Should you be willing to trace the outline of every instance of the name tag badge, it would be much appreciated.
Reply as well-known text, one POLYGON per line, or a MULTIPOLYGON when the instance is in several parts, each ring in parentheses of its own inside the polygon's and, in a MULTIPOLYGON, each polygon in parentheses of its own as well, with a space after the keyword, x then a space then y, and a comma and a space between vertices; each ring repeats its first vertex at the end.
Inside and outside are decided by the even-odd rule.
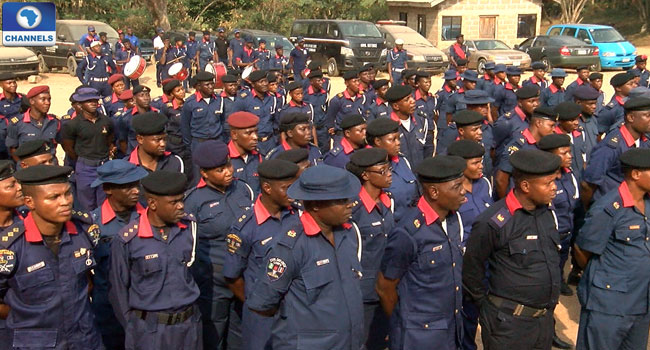
POLYGON ((317 266, 321 266, 329 263, 330 262, 329 259, 322 259, 324 260, 320 260, 316 262, 317 266))
POLYGON ((254 106, 253 110, 254 108, 254 110, 258 110, 261 108, 258 106, 254 106))
POLYGON ((632 225, 628 227, 630 228, 628 229, 632 230, 636 230, 640 229, 640 225, 632 225))
POLYGON ((261 241, 261 245, 265 245, 267 243, 272 240, 273 237, 269 237, 261 241))
POLYGON ((203 110, 203 108, 200 108, 196 109, 196 112, 202 112, 203 110))
POLYGON ((218 201, 216 202, 214 202, 209 204, 209 208, 213 208, 213 207, 218 205, 221 203, 218 201))
POLYGON ((32 272, 40 269, 44 267, 45 267, 45 262, 43 261, 40 262, 35 264, 28 267, 27 268, 27 272, 32 272))
POLYGON ((536 235, 530 235, 526 236, 526 239, 529 240, 537 240, 538 238, 538 236, 536 235))
POLYGON ((158 254, 156 253, 154 254, 150 254, 145 256, 145 260, 148 260, 158 258, 158 254))
POLYGON ((380 223, 382 222, 379 221, 371 223, 371 226, 379 226, 382 224, 380 223))
POLYGON ((439 245, 432 248, 433 253, 434 252, 440 250, 442 250, 442 245, 439 245))

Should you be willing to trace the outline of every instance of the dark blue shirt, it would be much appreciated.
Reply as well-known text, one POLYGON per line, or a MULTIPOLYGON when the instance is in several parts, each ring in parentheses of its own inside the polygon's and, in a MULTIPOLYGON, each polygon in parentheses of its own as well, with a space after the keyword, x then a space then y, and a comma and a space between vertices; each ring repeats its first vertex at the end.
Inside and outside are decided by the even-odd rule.
MULTIPOLYGON (((525 80, 522 84, 522 86, 536 85, 539 89, 541 91, 545 89, 550 85, 548 80, 546 79, 541 80, 534 76, 531 76, 529 79, 525 80)), ((568 87, 567 90, 568 92, 568 87)))
POLYGON ((418 185, 416 178, 411 169, 411 166, 409 162, 402 154, 391 159, 391 165, 393 169, 392 174, 392 181, 391 186, 386 190, 389 192, 395 203, 394 217, 397 223, 404 215, 408 208, 412 207, 417 199, 420 195, 418 185))
POLYGON ((625 102, 624 98, 620 96, 613 96, 609 103, 596 113, 597 117, 598 125, 598 129, 599 133, 606 133, 610 132, 612 127, 618 123, 624 120, 624 110, 623 106, 625 102))
MULTIPOLYGON (((322 155, 319 148, 312 144, 307 144, 306 148, 308 151, 308 160, 312 165, 316 165, 322 161, 322 155)), ((285 141, 282 141, 280 145, 279 145, 273 149, 266 155, 266 159, 274 159, 280 154, 293 148, 285 141)))
POLYGON ((293 58, 293 63, 292 61, 294 75, 300 76, 301 72, 306 68, 307 61, 310 57, 309 51, 305 48, 300 49, 297 45, 290 53, 290 57, 293 58))
POLYGON ((646 70, 648 69, 641 70, 635 67, 629 71, 640 76, 639 86, 645 87, 649 87, 650 71, 646 70))
POLYGON ((261 70, 268 70, 269 68, 270 58, 271 54, 269 50, 264 50, 258 49, 254 51, 254 58, 258 60, 256 64, 257 68, 261 70))
POLYGON ((427 120, 425 118, 415 115, 410 117, 410 124, 408 130, 406 127, 395 113, 392 113, 390 117, 393 121, 400 123, 399 127, 400 137, 400 149, 402 154, 408 159, 409 163, 417 166, 424 158, 433 156, 433 147, 432 136, 428 131, 429 129, 427 120))
POLYGON ((288 66, 289 60, 287 57, 283 56, 279 56, 275 54, 270 56, 268 69, 279 69, 281 70, 290 68, 288 66))
POLYGON ((242 98, 237 98, 235 102, 234 111, 246 111, 254 114, 260 118, 258 125, 258 133, 261 138, 272 136, 277 128, 276 111, 280 106, 276 97, 267 92, 265 95, 261 96, 254 90, 252 90, 248 93, 241 92, 240 97, 242 98))
POLYGON ((4 118, 9 118, 17 114, 19 114, 23 96, 22 94, 17 93, 13 100, 9 100, 3 92, 0 96, 0 115, 6 117, 4 118))
POLYGON ((328 95, 325 89, 321 89, 320 91, 315 90, 311 85, 305 89, 303 97, 304 102, 309 103, 313 108, 313 122, 315 127, 319 128, 323 127, 327 125, 326 120, 326 116, 328 105, 328 95))
MULTIPOLYGON (((528 118, 524 111, 518 106, 512 110, 500 115, 493 126, 493 144, 492 146, 495 150, 497 156, 503 152, 503 148, 511 141, 513 136, 517 135, 521 131, 529 127, 529 123, 528 118)), ((495 165, 498 165, 498 158, 497 161, 495 165)))
POLYGON ((517 98, 514 92, 520 87, 513 87, 510 83, 506 83, 503 85, 498 85, 494 88, 492 97, 495 99, 494 106, 498 109, 499 115, 505 114, 505 113, 510 111, 517 107, 517 98))
POLYGON ((334 127, 338 130, 340 130, 340 123, 345 115, 354 113, 363 115, 363 107, 365 103, 365 96, 361 94, 357 94, 356 96, 351 96, 347 90, 347 89, 338 94, 329 101, 329 106, 327 110, 327 114, 325 126, 330 129, 334 127))
POLYGON ((93 81, 96 79, 107 79, 103 81, 107 83, 110 71, 115 72, 117 69, 112 57, 102 55, 98 56, 93 53, 85 56, 79 63, 76 72, 77 77, 82 84, 86 85, 93 81))
MULTIPOLYGON (((124 110, 124 108, 116 113, 114 117, 117 117, 118 125, 116 132, 116 138, 120 141, 127 141, 127 153, 131 153, 137 146, 136 134, 135 130, 132 125, 132 120, 135 115, 139 113, 137 107, 134 107, 131 109, 124 110)), ((149 108, 151 112, 160 112, 157 108, 150 106, 149 108)))
POLYGON ((187 148, 191 146, 193 138, 212 139, 218 139, 222 137, 225 122, 225 118, 223 114, 223 107, 224 103, 222 98, 215 95, 209 96, 209 103, 205 101, 201 94, 197 91, 195 94, 190 96, 186 99, 181 112, 181 130, 183 137, 183 141, 187 148))
POLYGON ((536 141, 528 128, 526 128, 520 132, 506 145, 502 151, 498 156, 498 169, 504 172, 504 173, 511 174, 513 169, 511 164, 509 160, 510 155, 515 152, 519 150, 526 149, 538 149, 536 141))
POLYGON ((98 41, 100 40, 99 35, 95 34, 94 36, 88 35, 90 34, 86 33, 82 35, 80 39, 79 44, 86 48, 89 48, 91 43, 94 41, 98 41))
POLYGON ((231 140, 228 145, 230 159, 233 167, 233 176, 247 183, 255 193, 260 193, 259 175, 257 171, 259 164, 263 161, 263 157, 259 152, 255 151, 245 155, 245 159, 239 152, 231 140))
POLYGON ((377 97, 370 105, 366 112, 366 120, 369 122, 378 118, 389 118, 392 112, 392 108, 389 103, 377 97))
MULTIPOLYGON (((187 40, 185 43, 186 50, 185 67, 190 68, 193 61, 195 59, 199 44, 196 40, 187 40)), ((205 68, 203 67, 204 68, 199 68, 201 69, 205 68)))
MULTIPOLYGON (((415 100, 416 109, 415 114, 426 118, 428 125, 428 130, 434 130, 436 127, 437 112, 436 111, 437 101, 437 97, 431 94, 432 93, 427 93, 426 100, 422 95, 419 89, 412 94, 415 100)), ((376 101, 373 98, 372 101, 376 101)))
POLYGON ((554 107, 561 103, 565 101, 565 92, 563 88, 558 89, 553 83, 546 88, 541 91, 540 96, 540 105, 546 107, 554 107))
POLYGON ((555 180, 557 186, 556 195, 552 202, 553 208, 556 215, 558 226, 558 232, 562 235, 573 231, 573 222, 574 216, 573 212, 579 200, 579 184, 578 180, 574 174, 570 169, 564 168, 560 170, 561 174, 560 178, 555 180))
POLYGON ((586 82, 579 78, 577 78, 577 79, 567 86, 565 92, 565 101, 567 101, 574 102, 574 98, 573 94, 574 94, 576 88, 585 84, 586 82))
POLYGON ((278 119, 282 118, 283 115, 291 113, 299 113, 306 114, 309 118, 310 123, 314 123, 314 107, 309 103, 304 101, 299 105, 292 100, 291 100, 282 107, 278 119))
POLYGON ((346 165, 349 161, 352 154, 355 150, 355 148, 350 141, 343 137, 342 137, 337 140, 335 140, 334 145, 325 155, 323 158, 323 162, 328 165, 338 167, 344 169, 346 165))
POLYGON ((598 131, 598 122, 595 116, 591 115, 587 115, 586 113, 582 112, 582 116, 578 119, 581 133, 584 135, 585 152, 587 165, 591 157, 591 153, 593 149, 598 143, 599 132, 598 131))
POLYGON ((400 72, 404 69, 407 61, 407 51, 403 49, 401 50, 395 48, 387 52, 386 59, 387 63, 391 63, 391 68, 396 69, 400 72))
POLYGON ((52 149, 54 155, 56 145, 60 140, 60 135, 61 123, 54 115, 48 114, 42 119, 40 125, 31 119, 28 109, 24 114, 15 116, 10 119, 7 129, 7 136, 5 142, 7 148, 17 148, 26 141, 37 139, 42 139, 47 140, 52 149))
POLYGON ((464 230, 464 236, 462 242, 464 248, 471 233, 471 228, 477 217, 494 203, 492 196, 493 190, 490 182, 486 177, 482 177, 472 181, 472 191, 467 191, 466 194, 467 202, 461 205, 458 211, 460 214, 462 219, 464 230))
POLYGON ((232 58, 236 57, 243 48, 245 44, 243 39, 232 38, 234 39, 231 39, 228 46, 232 51, 232 58))

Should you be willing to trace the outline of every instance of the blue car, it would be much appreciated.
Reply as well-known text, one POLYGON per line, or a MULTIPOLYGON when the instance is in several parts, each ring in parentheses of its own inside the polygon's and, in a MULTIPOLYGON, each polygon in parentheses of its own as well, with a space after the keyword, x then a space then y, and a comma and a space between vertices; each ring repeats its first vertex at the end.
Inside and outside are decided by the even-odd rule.
POLYGON ((598 47, 601 66, 603 68, 622 68, 627 70, 635 65, 635 58, 637 54, 636 48, 620 34, 617 30, 610 26, 589 24, 563 24, 561 25, 554 25, 549 28, 547 32, 548 36, 562 35, 574 37, 587 43, 598 47))

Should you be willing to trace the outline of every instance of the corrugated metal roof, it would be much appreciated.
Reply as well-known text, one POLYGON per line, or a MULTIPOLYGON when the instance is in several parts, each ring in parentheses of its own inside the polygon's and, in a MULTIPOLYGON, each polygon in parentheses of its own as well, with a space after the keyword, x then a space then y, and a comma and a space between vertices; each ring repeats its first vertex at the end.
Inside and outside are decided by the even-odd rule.
POLYGON ((397 6, 398 5, 407 6, 411 5, 412 6, 425 7, 423 6, 430 7, 434 7, 441 3, 445 1, 446 0, 386 0, 387 4, 389 5, 393 5, 397 6))

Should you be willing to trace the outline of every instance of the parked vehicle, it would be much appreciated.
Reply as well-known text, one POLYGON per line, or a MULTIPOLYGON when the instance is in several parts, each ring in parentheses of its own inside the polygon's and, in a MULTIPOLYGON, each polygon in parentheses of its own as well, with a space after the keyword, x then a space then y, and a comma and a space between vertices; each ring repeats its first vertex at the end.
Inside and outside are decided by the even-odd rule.
POLYGON ((341 72, 360 68, 367 63, 379 64, 382 51, 385 47, 384 39, 381 33, 373 23, 354 20, 336 20, 320 19, 306 20, 302 19, 293 21, 290 39, 295 45, 298 36, 305 37, 305 47, 310 53, 312 60, 320 63, 327 71, 330 76, 337 76, 341 72))
MULTIPOLYGON (((39 75, 39 59, 33 51, 23 47, 10 47, 4 46, 0 41, 0 72, 13 72, 19 77, 26 77, 30 75, 39 75)), ((2 31, 0 31, 0 37, 2 37, 2 31)))
POLYGON ((449 64, 449 60, 446 54, 434 46, 425 38, 416 31, 409 27, 402 25, 382 21, 377 23, 378 30, 384 35, 386 48, 381 55, 381 67, 385 70, 387 51, 394 49, 396 39, 401 38, 404 42, 404 48, 407 52, 407 63, 409 68, 422 70, 433 73, 437 73, 445 71, 449 64))
POLYGON ((540 61, 544 63, 549 71, 554 67, 571 68, 576 68, 584 65, 589 66, 591 71, 599 71, 601 68, 601 62, 599 58, 599 48, 572 37, 564 36, 554 36, 540 35, 526 40, 519 45, 515 46, 515 48, 528 54, 533 61, 540 61))
POLYGON ((40 71, 45 72, 52 68, 67 68, 68 72, 71 76, 75 76, 75 72, 78 64, 84 56, 84 52, 78 49, 78 43, 82 35, 87 33, 87 27, 92 24, 95 28, 97 33, 106 32, 109 44, 114 48, 116 43, 119 39, 117 32, 109 25, 103 22, 86 20, 56 20, 56 42, 54 46, 42 47, 29 47, 38 56, 40 71))
POLYGON ((484 66, 487 61, 493 61, 497 64, 503 64, 507 65, 518 66, 523 69, 529 68, 531 64, 531 59, 529 55, 520 51, 511 48, 506 44, 500 40, 488 39, 481 39, 479 40, 465 40, 465 45, 467 45, 470 55, 468 64, 468 68, 477 70, 480 74, 484 74, 484 66))
POLYGON ((615 28, 605 25, 583 24, 565 24, 552 26, 547 30, 547 35, 554 36, 560 35, 573 37, 587 44, 596 46, 599 50, 600 66, 603 68, 619 68, 628 69, 634 67, 637 53, 635 46, 625 39, 615 28))
POLYGON ((139 39, 140 46, 139 51, 140 49, 140 55, 148 62, 151 60, 155 53, 155 51, 153 47, 153 41, 150 39, 139 39))
MULTIPOLYGON (((262 30, 250 29, 240 29, 241 37, 245 39, 249 38, 253 38, 253 43, 256 48, 259 46, 259 41, 263 39, 266 41, 266 49, 267 49, 274 53, 274 46, 277 44, 281 44, 283 47, 283 54, 288 57, 290 53, 294 46, 286 37, 279 34, 262 30)), ((227 38, 229 42, 234 37, 234 33, 231 32, 227 38)))

